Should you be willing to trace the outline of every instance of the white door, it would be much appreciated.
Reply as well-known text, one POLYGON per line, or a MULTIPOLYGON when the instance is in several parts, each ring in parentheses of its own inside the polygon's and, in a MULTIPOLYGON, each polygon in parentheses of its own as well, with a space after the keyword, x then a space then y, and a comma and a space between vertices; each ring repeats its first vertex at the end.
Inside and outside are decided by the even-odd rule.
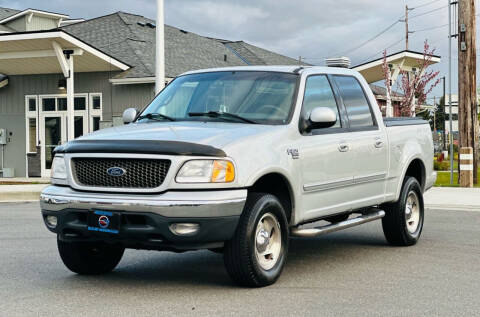
POLYGON ((314 130, 310 133, 303 133, 299 148, 299 153, 302 169, 302 200, 303 220, 319 218, 325 215, 344 211, 349 209, 350 199, 352 192, 354 171, 356 167, 353 163, 350 148, 349 134, 346 125, 345 117, 341 108, 339 108, 328 77, 324 75, 316 75, 307 77, 302 113, 302 117, 308 117, 309 112, 316 107, 327 107, 337 112, 337 122, 335 126, 328 128, 314 130))
POLYGON ((40 138, 39 138, 41 149, 41 171, 42 177, 50 177, 50 172, 51 166, 53 159, 53 151, 56 146, 63 144, 66 140, 66 115, 61 113, 50 113, 46 114, 40 114, 40 138))

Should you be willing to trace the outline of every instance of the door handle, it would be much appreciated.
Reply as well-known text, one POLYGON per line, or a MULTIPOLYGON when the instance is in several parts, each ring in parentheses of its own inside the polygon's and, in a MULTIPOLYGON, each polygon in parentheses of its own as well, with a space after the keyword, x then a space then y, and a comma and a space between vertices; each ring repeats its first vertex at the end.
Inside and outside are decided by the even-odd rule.
POLYGON ((346 143, 340 143, 338 147, 338 150, 341 152, 347 152, 349 149, 349 145, 346 143))
POLYGON ((384 143, 382 139, 380 138, 375 138, 375 146, 376 148, 380 148, 383 147, 384 143))

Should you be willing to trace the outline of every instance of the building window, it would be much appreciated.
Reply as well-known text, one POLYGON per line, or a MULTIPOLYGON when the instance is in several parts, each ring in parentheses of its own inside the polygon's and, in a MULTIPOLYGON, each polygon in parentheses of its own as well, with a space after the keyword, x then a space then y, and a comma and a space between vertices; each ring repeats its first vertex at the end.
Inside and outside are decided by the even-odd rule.
POLYGON ((29 149, 28 147, 29 152, 33 153, 36 152, 37 140, 37 125, 36 118, 29 118, 28 121, 28 130, 29 138, 28 143, 29 149))
POLYGON ((46 98, 42 99, 42 110, 45 111, 55 111, 55 98, 46 98))
POLYGON ((93 117, 92 120, 93 124, 92 131, 96 131, 100 129, 100 117, 93 117))
POLYGON ((77 138, 83 135, 83 116, 75 116, 74 119, 74 138, 77 138))
POLYGON ((84 97, 75 97, 74 100, 74 110, 86 110, 86 98, 84 97))
POLYGON ((28 101, 28 110, 34 112, 36 111, 37 101, 36 103, 36 98, 29 98, 28 101))
POLYGON ((57 101, 57 105, 58 111, 66 111, 67 109, 67 98, 58 98, 57 101))
MULTIPOLYGON (((452 114, 452 121, 457 121, 458 119, 458 114, 454 114, 456 113, 452 114)), ((448 114, 447 116, 447 120, 449 120, 450 119, 448 114)))
POLYGON ((99 95, 96 95, 92 96, 92 109, 96 110, 100 110, 101 108, 101 97, 99 95))

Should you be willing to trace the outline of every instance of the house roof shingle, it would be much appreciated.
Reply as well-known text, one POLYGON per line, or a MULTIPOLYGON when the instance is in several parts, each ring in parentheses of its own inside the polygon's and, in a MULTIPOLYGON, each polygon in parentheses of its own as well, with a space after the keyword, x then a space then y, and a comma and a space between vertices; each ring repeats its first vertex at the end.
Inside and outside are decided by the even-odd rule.
MULTIPOLYGON (((117 12, 112 14, 61 27, 65 31, 112 56, 132 66, 133 68, 116 76, 120 78, 153 77, 155 70, 155 27, 148 26, 149 22, 153 26, 156 22, 142 16, 121 12, 117 12)), ((197 69, 217 67, 253 65, 298 65, 297 60, 269 51, 241 41, 229 41, 209 38, 171 26, 165 25, 164 31, 165 35, 165 69, 166 77, 174 77, 184 72, 197 69)))
MULTIPOLYGON (((369 85, 372 91, 375 96, 386 96, 387 92, 386 93, 386 88, 377 85, 371 84, 369 85)), ((395 97, 403 97, 404 95, 402 93, 394 91, 392 91, 392 96, 395 97)))
POLYGON ((0 20, 2 20, 15 14, 21 11, 19 10, 13 9, 0 7, 0 20))

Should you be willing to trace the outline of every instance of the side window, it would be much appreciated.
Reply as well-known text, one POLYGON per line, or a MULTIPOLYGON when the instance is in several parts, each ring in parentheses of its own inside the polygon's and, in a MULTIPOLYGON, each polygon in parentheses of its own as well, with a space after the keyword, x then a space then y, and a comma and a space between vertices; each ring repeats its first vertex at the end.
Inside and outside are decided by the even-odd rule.
POLYGON ((349 76, 334 76, 336 82, 338 86, 340 94, 343 100, 351 128, 370 127, 374 126, 372 115, 368 101, 360 84, 356 78, 349 76))
POLYGON ((311 76, 307 78, 303 104, 303 114, 309 114, 315 107, 327 107, 333 110, 337 115, 337 123, 331 128, 340 128, 341 124, 337 105, 332 89, 328 80, 325 75, 319 75, 315 76, 311 76))

